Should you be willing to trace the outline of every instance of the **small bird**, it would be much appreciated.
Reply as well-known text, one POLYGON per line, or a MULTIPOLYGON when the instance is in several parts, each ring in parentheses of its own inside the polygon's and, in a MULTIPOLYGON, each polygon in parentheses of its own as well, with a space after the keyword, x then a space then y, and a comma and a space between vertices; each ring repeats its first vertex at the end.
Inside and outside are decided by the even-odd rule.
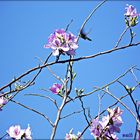
POLYGON ((85 40, 93 41, 91 40, 93 39, 91 39, 86 35, 89 33, 85 33, 83 28, 80 32, 80 35, 79 36, 85 40))

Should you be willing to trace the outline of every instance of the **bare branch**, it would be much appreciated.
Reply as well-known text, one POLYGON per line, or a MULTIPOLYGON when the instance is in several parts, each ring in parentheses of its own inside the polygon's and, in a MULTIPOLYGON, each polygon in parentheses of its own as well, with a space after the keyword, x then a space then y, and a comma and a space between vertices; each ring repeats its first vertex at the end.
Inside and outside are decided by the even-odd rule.
POLYGON ((57 109, 59 108, 57 104, 56 100, 55 100, 48 96, 46 96, 39 94, 23 94, 26 96, 35 96, 42 97, 48 99, 55 105, 57 109))
POLYGON ((132 73, 132 74, 137 84, 138 83, 139 85, 140 81, 139 83, 138 79, 135 74, 133 69, 132 68, 130 72, 132 73))
MULTIPOLYGON (((59 61, 56 62, 56 61, 42 65, 43 66, 37 66, 29 70, 18 77, 14 79, 14 80, 0 88, 0 92, 1 91, 6 88, 13 84, 15 82, 19 80, 25 76, 29 74, 34 71, 37 71, 35 70, 46 68, 44 67, 49 66, 60 63, 66 63, 72 61, 78 61, 87 59, 94 58, 98 56, 99 56, 110 53, 120 50, 128 48, 130 48, 140 45, 140 42, 137 42, 137 43, 124 46, 116 48, 113 48, 113 49, 101 52, 88 56, 85 56, 73 59, 70 59, 59 61)), ((0 97, 2 96, 4 95, 0 95, 0 97)))
POLYGON ((98 88, 103 91, 115 99, 127 109, 132 115, 136 120, 139 125, 140 123, 135 114, 128 106, 123 103, 120 99, 115 96, 110 92, 103 89, 102 89, 98 88))
POLYGON ((67 32, 70 25, 72 24, 73 20, 73 18, 68 25, 66 27, 65 31, 67 32))
POLYGON ((10 101, 19 105, 33 112, 34 112, 43 117, 47 120, 52 127, 55 125, 52 123, 52 122, 47 116, 40 112, 34 109, 24 105, 25 104, 21 104, 21 103, 14 100, 10 99, 10 101))
POLYGON ((18 89, 11 90, 0 95, 0 97, 3 96, 16 92, 19 92, 35 84, 35 82, 33 82, 29 84, 29 82, 25 85, 24 85, 18 89))
POLYGON ((132 91, 128 92, 128 90, 124 84, 119 81, 118 81, 124 88, 127 92, 128 93, 133 104, 134 104, 135 110, 140 121, 140 119, 139 112, 137 106, 137 105, 132 95, 132 93, 136 87, 134 87, 134 89, 132 91))
POLYGON ((57 127, 58 127, 58 122, 59 124, 61 114, 64 107, 66 103, 67 97, 66 95, 63 99, 62 103, 59 109, 58 110, 56 120, 53 127, 51 135, 50 140, 53 140, 55 136, 57 127))
MULTIPOLYGON (((134 140, 136 140, 138 129, 138 123, 136 122, 135 134, 134 135, 134 140)), ((138 109, 138 113, 140 109, 139 105, 137 109, 138 109)), ((136 103, 137 105, 137 100, 136 103)))
POLYGON ((87 123, 90 124, 90 122, 88 120, 86 113, 86 107, 85 109, 84 104, 80 96, 79 99, 81 104, 81 108, 82 106, 84 116, 87 123))
POLYGON ((61 78, 54 73, 48 65, 47 67, 48 69, 56 79, 60 81, 64 84, 64 81, 61 79, 63 78, 61 78))
POLYGON ((7 133, 5 134, 1 137, 0 136, 0 140, 1 140, 6 136, 9 134, 7 133))
POLYGON ((73 115, 76 114, 83 112, 83 110, 78 110, 80 111, 76 111, 69 114, 61 117, 60 119, 64 119, 73 115))
POLYGON ((129 26, 125 28, 125 29, 120 36, 120 37, 117 42, 114 48, 116 48, 120 45, 119 44, 121 41, 123 37, 129 28, 129 26))
MULTIPOLYGON (((101 89, 103 89, 113 84, 123 77, 129 72, 132 71, 130 70, 136 67, 134 66, 131 67, 127 70, 121 75, 114 80, 107 84, 103 86, 99 89, 96 88, 96 89, 88 93, 80 95, 80 97, 82 97, 88 96, 100 90, 101 89)), ((77 99, 78 98, 79 98, 77 95, 73 100, 77 99)), ((70 101, 71 101, 71 100, 70 99, 70 101)), ((69 102, 69 101, 68 100, 68 102, 69 102)))

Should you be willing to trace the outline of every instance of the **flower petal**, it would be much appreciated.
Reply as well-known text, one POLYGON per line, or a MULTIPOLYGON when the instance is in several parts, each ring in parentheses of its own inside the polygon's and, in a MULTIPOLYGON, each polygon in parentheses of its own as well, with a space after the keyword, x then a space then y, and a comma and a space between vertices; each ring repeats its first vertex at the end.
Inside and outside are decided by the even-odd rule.
POLYGON ((58 56, 59 54, 59 50, 57 49, 55 51, 54 49, 52 53, 54 56, 58 56))

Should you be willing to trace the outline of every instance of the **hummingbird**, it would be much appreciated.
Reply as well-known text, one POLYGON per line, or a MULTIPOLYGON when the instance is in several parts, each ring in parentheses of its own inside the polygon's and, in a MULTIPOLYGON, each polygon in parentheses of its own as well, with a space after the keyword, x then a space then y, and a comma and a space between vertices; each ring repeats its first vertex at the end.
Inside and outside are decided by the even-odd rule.
POLYGON ((86 35, 89 33, 85 33, 83 28, 80 32, 80 35, 79 36, 85 40, 93 41, 91 40, 93 39, 91 39, 86 35))

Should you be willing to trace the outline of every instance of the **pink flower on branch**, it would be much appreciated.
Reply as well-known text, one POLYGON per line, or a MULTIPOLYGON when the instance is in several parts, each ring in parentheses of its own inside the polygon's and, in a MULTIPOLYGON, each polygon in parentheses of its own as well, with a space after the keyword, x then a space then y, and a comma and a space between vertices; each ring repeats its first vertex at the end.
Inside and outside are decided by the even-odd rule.
POLYGON ((28 125, 27 129, 21 129, 20 125, 14 125, 16 126, 11 126, 7 131, 7 132, 10 137, 11 138, 15 140, 23 139, 28 140, 32 140, 31 133, 31 129, 29 125, 28 125))
POLYGON ((66 140, 82 140, 81 135, 80 131, 79 133, 78 131, 77 135, 73 134, 73 130, 72 128, 68 134, 66 134, 65 139, 66 140))
POLYGON ((25 138, 27 140, 31 140, 32 139, 31 134, 31 129, 29 125, 28 125, 27 129, 24 130, 25 138))
POLYGON ((6 103, 7 105, 8 100, 4 97, 2 97, 4 96, 0 97, 0 110, 3 110, 1 109, 6 103))
POLYGON ((44 45, 45 48, 51 48, 52 50, 53 55, 56 56, 61 55, 59 54, 75 55, 75 51, 78 47, 77 41, 77 37, 75 36, 71 33, 66 33, 64 29, 60 29, 56 30, 53 34, 52 33, 48 39, 48 44, 44 45))
POLYGON ((7 131, 7 132, 11 138, 18 140, 21 139, 22 135, 23 137, 24 132, 25 131, 21 129, 19 125, 14 125, 16 126, 11 126, 7 131))
POLYGON ((131 26, 132 26, 132 27, 137 25, 138 23, 138 16, 140 16, 139 12, 138 14, 137 11, 137 10, 134 6, 130 5, 127 4, 127 7, 124 9, 126 9, 126 13, 124 14, 126 17, 125 16, 126 24, 128 27, 131 26))
POLYGON ((55 84, 52 85, 52 87, 50 87, 50 91, 55 94, 58 94, 62 91, 62 87, 64 87, 60 84, 55 83, 55 84))
POLYGON ((121 111, 119 107, 117 107, 113 109, 108 109, 108 114, 107 116, 103 116, 101 121, 100 122, 99 118, 94 119, 92 122, 91 128, 90 129, 91 133, 94 137, 95 139, 100 138, 104 139, 109 140, 112 138, 112 139, 116 140, 118 139, 115 133, 115 132, 120 133, 120 126, 121 126, 123 122, 122 121, 121 114, 122 116, 122 109, 121 111))
POLYGON ((137 11, 137 10, 134 6, 126 4, 128 5, 125 5, 128 7, 125 8, 126 10, 125 16, 136 17, 136 16, 140 16, 139 12, 138 14, 137 11))

